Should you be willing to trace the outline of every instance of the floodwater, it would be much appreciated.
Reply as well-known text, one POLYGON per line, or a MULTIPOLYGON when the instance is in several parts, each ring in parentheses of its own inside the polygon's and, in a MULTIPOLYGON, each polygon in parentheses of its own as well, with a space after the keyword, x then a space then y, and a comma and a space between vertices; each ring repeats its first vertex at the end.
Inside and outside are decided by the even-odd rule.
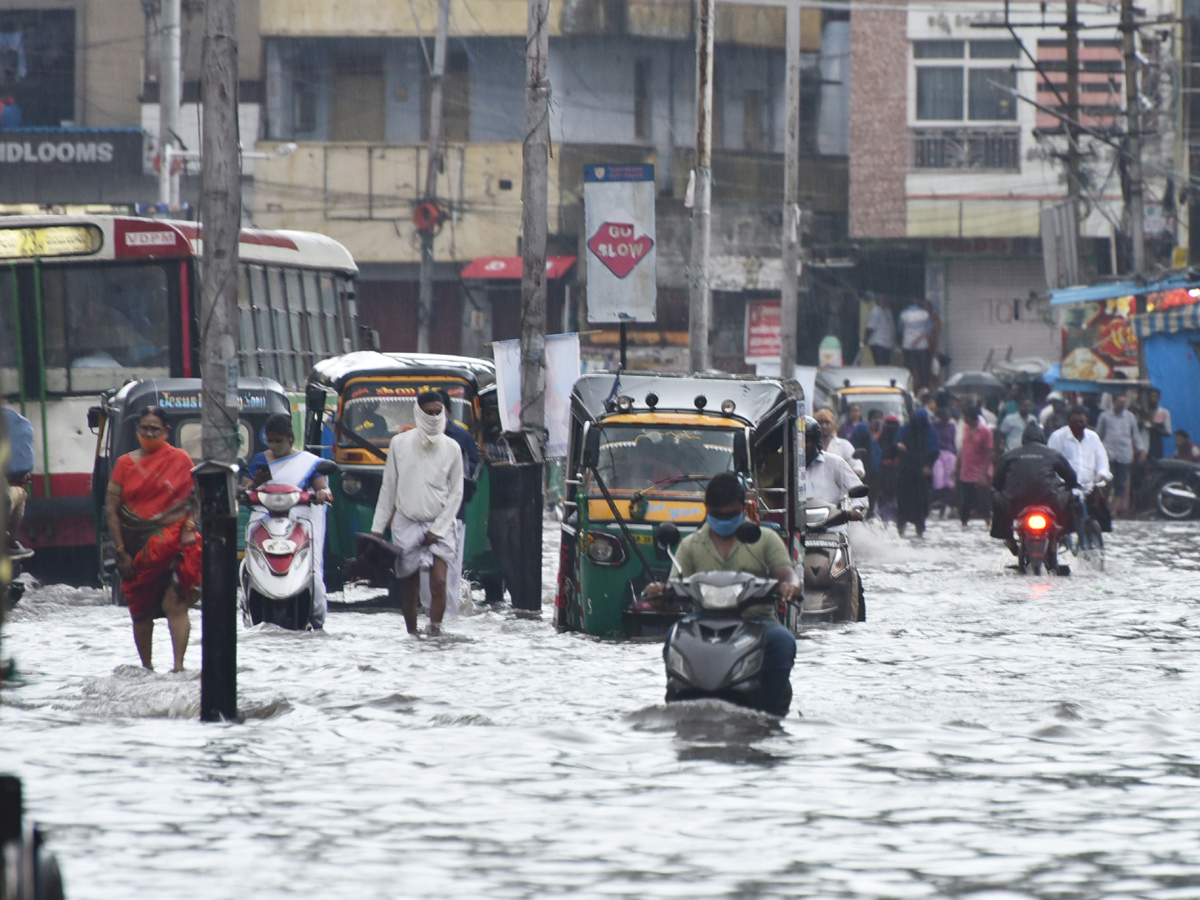
MULTIPOLYGON (((976 524, 934 523, 921 544, 867 531, 854 535, 868 592, 868 623, 815 629, 800 642, 793 713, 781 722, 712 703, 664 707, 658 645, 607 643, 555 632, 550 622, 490 611, 456 620, 445 639, 409 639, 397 613, 331 613, 325 634, 293 634, 267 628, 242 632, 239 647, 241 725, 198 722, 198 672, 147 675, 138 669, 126 614, 96 592, 49 586, 29 592, 6 627, 5 650, 15 656, 26 681, 0 696, 0 766, 24 777, 30 812, 51 829, 71 899, 147 897, 551 898, 556 897, 1155 898, 1200 897, 1200 524, 1117 523, 1104 574, 1080 564, 1070 578, 1024 577, 1004 569, 1004 553, 976 524)), ((165 628, 158 628, 155 659, 170 659, 165 628)), ((546 591, 552 591, 556 547, 547 547, 546 591)))

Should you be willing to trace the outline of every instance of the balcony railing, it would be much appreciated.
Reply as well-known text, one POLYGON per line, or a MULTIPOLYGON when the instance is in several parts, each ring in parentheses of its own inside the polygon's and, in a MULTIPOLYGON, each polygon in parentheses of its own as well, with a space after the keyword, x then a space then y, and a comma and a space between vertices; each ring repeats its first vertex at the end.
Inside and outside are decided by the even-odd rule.
POLYGON ((1011 129, 998 130, 986 129, 949 128, 945 129, 913 129, 912 134, 913 169, 953 169, 1011 171, 1020 171, 1020 150, 1019 131, 1011 129))

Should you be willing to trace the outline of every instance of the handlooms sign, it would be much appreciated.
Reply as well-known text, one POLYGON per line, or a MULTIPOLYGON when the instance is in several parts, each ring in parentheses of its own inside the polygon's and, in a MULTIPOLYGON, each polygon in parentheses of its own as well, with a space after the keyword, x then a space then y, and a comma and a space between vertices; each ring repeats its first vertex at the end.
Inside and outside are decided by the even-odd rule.
POLYGON ((114 144, 106 141, 74 141, 64 140, 35 142, 31 141, 8 141, 0 142, 0 162, 7 163, 64 164, 104 164, 111 163, 114 158, 114 144))

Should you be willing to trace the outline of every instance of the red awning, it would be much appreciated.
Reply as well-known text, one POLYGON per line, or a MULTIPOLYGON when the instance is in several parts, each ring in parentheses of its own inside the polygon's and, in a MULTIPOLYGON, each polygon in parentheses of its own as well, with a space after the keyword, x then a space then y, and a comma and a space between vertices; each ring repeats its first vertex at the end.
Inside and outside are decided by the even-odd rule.
MULTIPOLYGON (((519 280, 522 276, 522 259, 518 257, 484 257, 475 259, 462 270, 461 275, 462 279, 498 279, 519 280)), ((576 256, 547 256, 547 279, 561 279, 576 261, 576 256)))

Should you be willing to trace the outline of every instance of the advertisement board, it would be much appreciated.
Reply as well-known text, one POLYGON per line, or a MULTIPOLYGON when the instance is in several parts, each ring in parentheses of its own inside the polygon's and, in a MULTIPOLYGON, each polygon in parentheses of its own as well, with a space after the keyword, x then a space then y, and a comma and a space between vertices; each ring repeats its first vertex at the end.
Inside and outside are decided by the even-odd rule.
POLYGON ((1062 308, 1062 358, 1059 375, 1064 379, 1079 381, 1095 381, 1123 377, 1134 379, 1138 378, 1138 340, 1130 325, 1129 318, 1135 311, 1133 297, 1122 297, 1107 301, 1075 304, 1062 308))
POLYGON ((750 300, 746 302, 745 357, 747 363, 752 363, 772 361, 778 366, 781 354, 781 301, 769 300, 750 300))
POLYGON ((588 165, 584 167, 585 228, 587 236, 587 295, 588 321, 592 323, 656 322, 655 182, 653 165, 588 165))
MULTIPOLYGON (((567 453, 569 428, 571 392, 581 373, 580 348, 578 334, 547 335, 545 349, 545 421, 549 436, 544 454, 548 458, 565 457, 567 453)), ((494 342, 493 349, 496 371, 498 401, 502 427, 506 431, 519 431, 521 427, 521 356, 519 339, 494 342)))

